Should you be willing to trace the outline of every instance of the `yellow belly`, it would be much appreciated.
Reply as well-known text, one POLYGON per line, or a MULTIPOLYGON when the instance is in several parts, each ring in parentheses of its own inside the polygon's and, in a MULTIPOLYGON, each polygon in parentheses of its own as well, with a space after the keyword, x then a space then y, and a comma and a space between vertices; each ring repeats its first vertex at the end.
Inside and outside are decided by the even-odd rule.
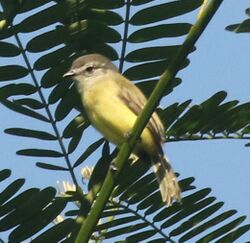
MULTIPOLYGON (((124 103, 117 95, 119 90, 117 86, 110 83, 111 81, 105 80, 105 82, 99 83, 97 87, 93 87, 86 92, 84 92, 83 101, 84 106, 89 119, 93 126, 108 140, 118 146, 121 146, 125 139, 126 139, 126 135, 130 132, 135 122, 137 117, 124 103)), ((155 154, 157 149, 152 135, 149 129, 145 128, 141 136, 140 142, 138 144, 138 149, 142 149, 146 151, 150 154, 155 154)))

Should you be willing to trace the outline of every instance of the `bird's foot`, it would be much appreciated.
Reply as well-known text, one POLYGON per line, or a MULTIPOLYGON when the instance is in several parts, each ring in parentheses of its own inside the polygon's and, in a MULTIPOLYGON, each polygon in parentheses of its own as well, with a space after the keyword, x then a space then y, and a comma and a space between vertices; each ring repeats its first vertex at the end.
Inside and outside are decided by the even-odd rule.
POLYGON ((115 163, 117 161, 113 160, 112 160, 110 164, 110 170, 115 172, 115 171, 119 170, 118 169, 115 163))

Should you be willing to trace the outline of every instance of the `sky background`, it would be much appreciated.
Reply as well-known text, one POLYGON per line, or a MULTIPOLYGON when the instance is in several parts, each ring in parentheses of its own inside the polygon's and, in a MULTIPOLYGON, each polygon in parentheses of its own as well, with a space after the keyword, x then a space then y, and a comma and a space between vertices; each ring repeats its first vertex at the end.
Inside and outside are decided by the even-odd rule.
MULTIPOLYGON (((224 30, 227 25, 240 22, 247 17, 244 14, 245 9, 249 7, 249 1, 244 0, 238 1, 232 0, 228 0, 223 2, 221 7, 199 40, 196 46, 197 50, 189 56, 191 64, 177 75, 183 79, 182 84, 175 89, 168 97, 164 99, 164 104, 168 105, 177 102, 182 102, 192 98, 192 104, 198 104, 205 100, 218 91, 225 90, 228 94, 226 101, 237 100, 244 103, 249 101, 250 81, 249 57, 250 41, 250 34, 237 34, 230 32, 224 30)), ((250 223, 250 209, 249 205, 250 185, 250 149, 243 145, 250 141, 242 140, 218 140, 216 141, 176 142, 165 145, 165 150, 173 165, 174 169, 180 173, 182 179, 193 175, 196 179, 194 184, 199 188, 211 187, 213 190, 211 194, 221 201, 226 202, 222 210, 237 209, 240 215, 247 215, 248 217, 245 223, 250 223)), ((11 169, 13 175, 9 181, 22 177, 26 178, 25 188, 34 187, 56 186, 56 180, 68 179, 68 175, 64 173, 43 170, 36 167, 34 162, 40 161, 49 162, 47 160, 18 156, 15 155, 15 151, 25 148, 37 147, 48 148, 48 144, 43 141, 39 141, 17 137, 5 134, 3 130, 10 127, 25 127, 37 129, 38 121, 35 125, 32 120, 21 115, 16 114, 0 105, 0 169, 7 168, 11 169)), ((83 141, 85 147, 90 141, 95 141, 98 134, 91 129, 86 136, 88 141, 83 141)), ((250 239, 250 233, 244 237, 240 238, 239 242, 243 242, 250 239)), ((88 162, 95 161, 95 157, 91 157, 88 162)), ((5 61, 0 59, 0 65, 5 61)), ((1 184, 0 189, 5 186, 1 184)))

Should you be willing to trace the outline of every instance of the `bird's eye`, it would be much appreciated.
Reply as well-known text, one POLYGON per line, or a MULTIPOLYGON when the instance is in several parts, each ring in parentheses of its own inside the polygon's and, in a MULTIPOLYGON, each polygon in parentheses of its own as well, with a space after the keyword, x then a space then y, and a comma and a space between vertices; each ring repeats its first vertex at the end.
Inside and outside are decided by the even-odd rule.
POLYGON ((90 66, 86 68, 86 72, 89 74, 92 74, 94 70, 94 67, 92 66, 90 66))

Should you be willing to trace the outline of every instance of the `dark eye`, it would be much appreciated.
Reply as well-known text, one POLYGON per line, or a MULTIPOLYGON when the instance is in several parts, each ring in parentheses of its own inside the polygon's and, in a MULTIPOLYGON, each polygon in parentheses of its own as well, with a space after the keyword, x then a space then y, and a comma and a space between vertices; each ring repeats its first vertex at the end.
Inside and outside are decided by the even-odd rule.
POLYGON ((92 74, 94 70, 94 67, 92 66, 90 66, 86 68, 86 72, 89 74, 92 74))

